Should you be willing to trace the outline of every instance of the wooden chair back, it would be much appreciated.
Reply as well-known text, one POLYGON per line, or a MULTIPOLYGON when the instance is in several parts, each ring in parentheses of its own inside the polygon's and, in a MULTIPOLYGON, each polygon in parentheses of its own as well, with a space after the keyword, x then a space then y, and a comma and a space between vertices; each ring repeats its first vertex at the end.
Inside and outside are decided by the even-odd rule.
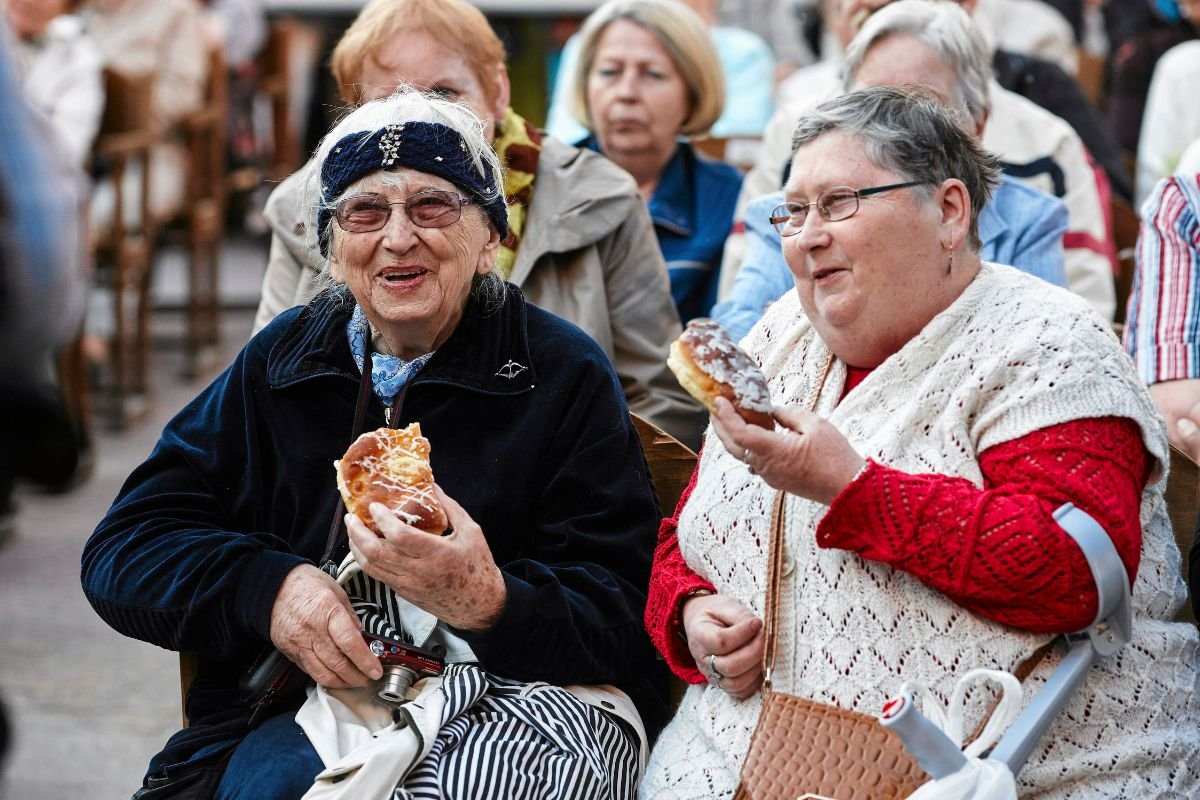
POLYGON ((754 165, 762 145, 761 137, 709 137, 692 139, 691 143, 698 152, 714 160, 723 161, 738 169, 743 174, 749 171, 754 165))
MULTIPOLYGON (((1170 449, 1170 464, 1167 485, 1165 493, 1168 513, 1178 547, 1181 552, 1185 584, 1187 584, 1189 555, 1193 543, 1200 504, 1200 466, 1185 453, 1172 445, 1170 449)), ((1176 619, 1196 622, 1191 603, 1187 602, 1176 619)))
POLYGON ((683 491, 686 487, 695 468, 697 454, 653 424, 636 414, 630 414, 639 437, 663 515, 672 515, 683 491))
MULTIPOLYGON (((631 413, 634 426, 640 439, 652 481, 658 497, 661 512, 664 516, 673 515, 681 495, 691 479, 698 458, 697 454, 667 433, 635 413, 631 413)), ((672 709, 677 708, 688 686, 672 674, 669 680, 669 702, 672 709)))
POLYGON ((1092 104, 1098 109, 1103 110, 1105 106, 1106 90, 1106 60, 1104 56, 1097 55, 1083 48, 1077 48, 1076 52, 1078 67, 1077 81, 1084 93, 1092 104))
POLYGON ((282 181, 297 169, 301 164, 300 123, 297 118, 293 88, 296 84, 295 66, 304 47, 303 41, 312 32, 295 19, 277 19, 270 24, 267 41, 257 60, 259 75, 257 82, 257 93, 266 100, 270 108, 270 150, 265 178, 274 182, 282 181))
POLYGON ((103 74, 107 102, 93 150, 94 164, 113 188, 112 218, 104 229, 92 231, 92 247, 97 280, 112 288, 114 326, 109 347, 111 366, 104 406, 114 427, 121 428, 146 412, 149 347, 149 296, 154 241, 158 230, 150 211, 151 149, 158 139, 151 116, 153 89, 157 77, 153 72, 133 74, 107 68, 103 74), (136 170, 140 177, 132 194, 126 176, 136 170))
POLYGON ((219 272, 227 196, 227 141, 229 121, 228 72, 222 47, 214 44, 208 52, 209 68, 203 106, 184 117, 180 126, 187 154, 186 195, 187 201, 177 222, 185 231, 188 271, 186 309, 184 376, 191 378, 203 372, 206 365, 215 363, 219 341, 219 272))
POLYGON ((180 651, 179 655, 180 687, 182 727, 186 728, 190 725, 187 713, 186 704, 188 689, 199 673, 199 655, 192 651, 180 651))
POLYGON ((1111 212, 1114 238, 1119 268, 1115 280, 1116 297, 1117 305, 1114 319, 1117 324, 1125 321, 1128 301, 1136 268, 1136 250, 1140 227, 1140 219, 1137 213, 1129 203, 1114 195, 1111 200, 1111 212))

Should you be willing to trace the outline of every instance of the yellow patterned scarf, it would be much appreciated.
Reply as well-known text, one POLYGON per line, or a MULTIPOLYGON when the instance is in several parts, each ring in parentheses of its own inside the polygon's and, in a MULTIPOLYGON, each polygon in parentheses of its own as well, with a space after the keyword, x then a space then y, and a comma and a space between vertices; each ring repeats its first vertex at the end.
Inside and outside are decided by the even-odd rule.
POLYGON ((499 125, 494 147, 505 169, 504 187, 506 198, 509 227, 509 234, 501 244, 496 264, 496 268, 501 277, 508 279, 512 272, 533 193, 533 186, 537 172, 541 146, 541 133, 513 110, 509 108, 499 125))

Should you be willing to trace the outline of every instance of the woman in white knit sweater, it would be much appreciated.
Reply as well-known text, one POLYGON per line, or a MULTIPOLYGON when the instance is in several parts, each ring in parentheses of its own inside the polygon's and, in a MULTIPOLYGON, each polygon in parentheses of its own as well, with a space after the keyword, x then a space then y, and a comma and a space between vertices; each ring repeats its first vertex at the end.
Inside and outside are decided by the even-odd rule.
MULTIPOLYGON (((774 689, 866 714, 876 714, 905 680, 921 684, 946 703, 958 679, 975 667, 1012 671, 1057 634, 1086 627, 1096 614, 1096 588, 1082 553, 1050 515, 1067 501, 1094 517, 1111 537, 1133 582, 1133 645, 1091 671, 1018 777, 1022 798, 1200 797, 1200 710, 1197 630, 1171 621, 1186 596, 1163 498, 1168 451, 1163 423, 1105 320, 1077 297, 1002 265, 980 262, 976 219, 997 178, 996 165, 933 97, 878 86, 826 102, 800 120, 784 206, 773 214, 797 288, 772 306, 743 343, 765 370, 776 409, 775 431, 749 425, 720 400, 692 486, 661 533, 646 615, 650 635, 677 675, 693 684, 651 755, 643 797, 706 798, 732 795, 761 707, 762 623, 772 502, 783 491, 786 515, 774 689)), ((1025 682, 1030 696, 1058 664, 1062 651, 1051 650, 1025 682)), ((964 708, 968 732, 986 715, 990 703, 978 694, 964 708)))

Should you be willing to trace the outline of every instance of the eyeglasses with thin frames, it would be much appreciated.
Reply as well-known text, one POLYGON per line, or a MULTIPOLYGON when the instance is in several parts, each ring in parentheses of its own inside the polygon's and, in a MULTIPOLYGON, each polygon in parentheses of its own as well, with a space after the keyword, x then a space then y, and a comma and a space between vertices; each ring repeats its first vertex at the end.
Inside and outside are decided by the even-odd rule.
POLYGON ((783 237, 798 234, 803 228, 807 219, 809 209, 815 206, 823 219, 830 222, 843 220, 851 217, 859 211, 860 199, 866 197, 897 189, 906 188, 929 183, 927 181, 911 181, 901 183, 858 189, 840 186, 827 189, 813 202, 805 204, 797 203, 785 203, 775 208, 770 214, 769 221, 783 237))
POLYGON ((408 218, 414 225, 424 228, 440 228, 453 224, 461 218, 462 208, 473 201, 453 192, 441 190, 421 190, 401 200, 389 200, 384 196, 373 193, 353 195, 338 202, 334 209, 334 217, 345 232, 358 233, 380 230, 389 222, 393 205, 403 205, 408 218))

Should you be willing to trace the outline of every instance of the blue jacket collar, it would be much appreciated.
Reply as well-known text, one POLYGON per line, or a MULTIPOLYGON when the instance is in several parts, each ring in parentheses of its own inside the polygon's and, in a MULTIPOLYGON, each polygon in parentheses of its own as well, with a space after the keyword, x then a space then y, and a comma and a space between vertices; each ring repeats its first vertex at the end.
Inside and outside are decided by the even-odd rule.
MULTIPOLYGON (((536 374, 529 350, 526 303, 517 286, 506 284, 507 296, 499 309, 485 308, 471 297, 458 327, 411 384, 438 382, 491 394, 510 395, 529 391, 536 383, 536 374)), ((302 310, 290 312, 296 316, 270 352, 267 368, 268 385, 274 390, 314 377, 336 375, 358 380, 360 376, 347 342, 346 327, 354 307, 354 300, 344 288, 320 294, 302 310)))
MULTIPOLYGON (((696 155, 690 146, 680 141, 677 146, 674 154, 665 167, 657 187, 648 204, 648 211, 655 225, 661 226, 681 236, 690 237, 696 229, 696 190, 695 167, 696 155)), ((598 139, 593 134, 575 146, 601 152, 598 139)))

